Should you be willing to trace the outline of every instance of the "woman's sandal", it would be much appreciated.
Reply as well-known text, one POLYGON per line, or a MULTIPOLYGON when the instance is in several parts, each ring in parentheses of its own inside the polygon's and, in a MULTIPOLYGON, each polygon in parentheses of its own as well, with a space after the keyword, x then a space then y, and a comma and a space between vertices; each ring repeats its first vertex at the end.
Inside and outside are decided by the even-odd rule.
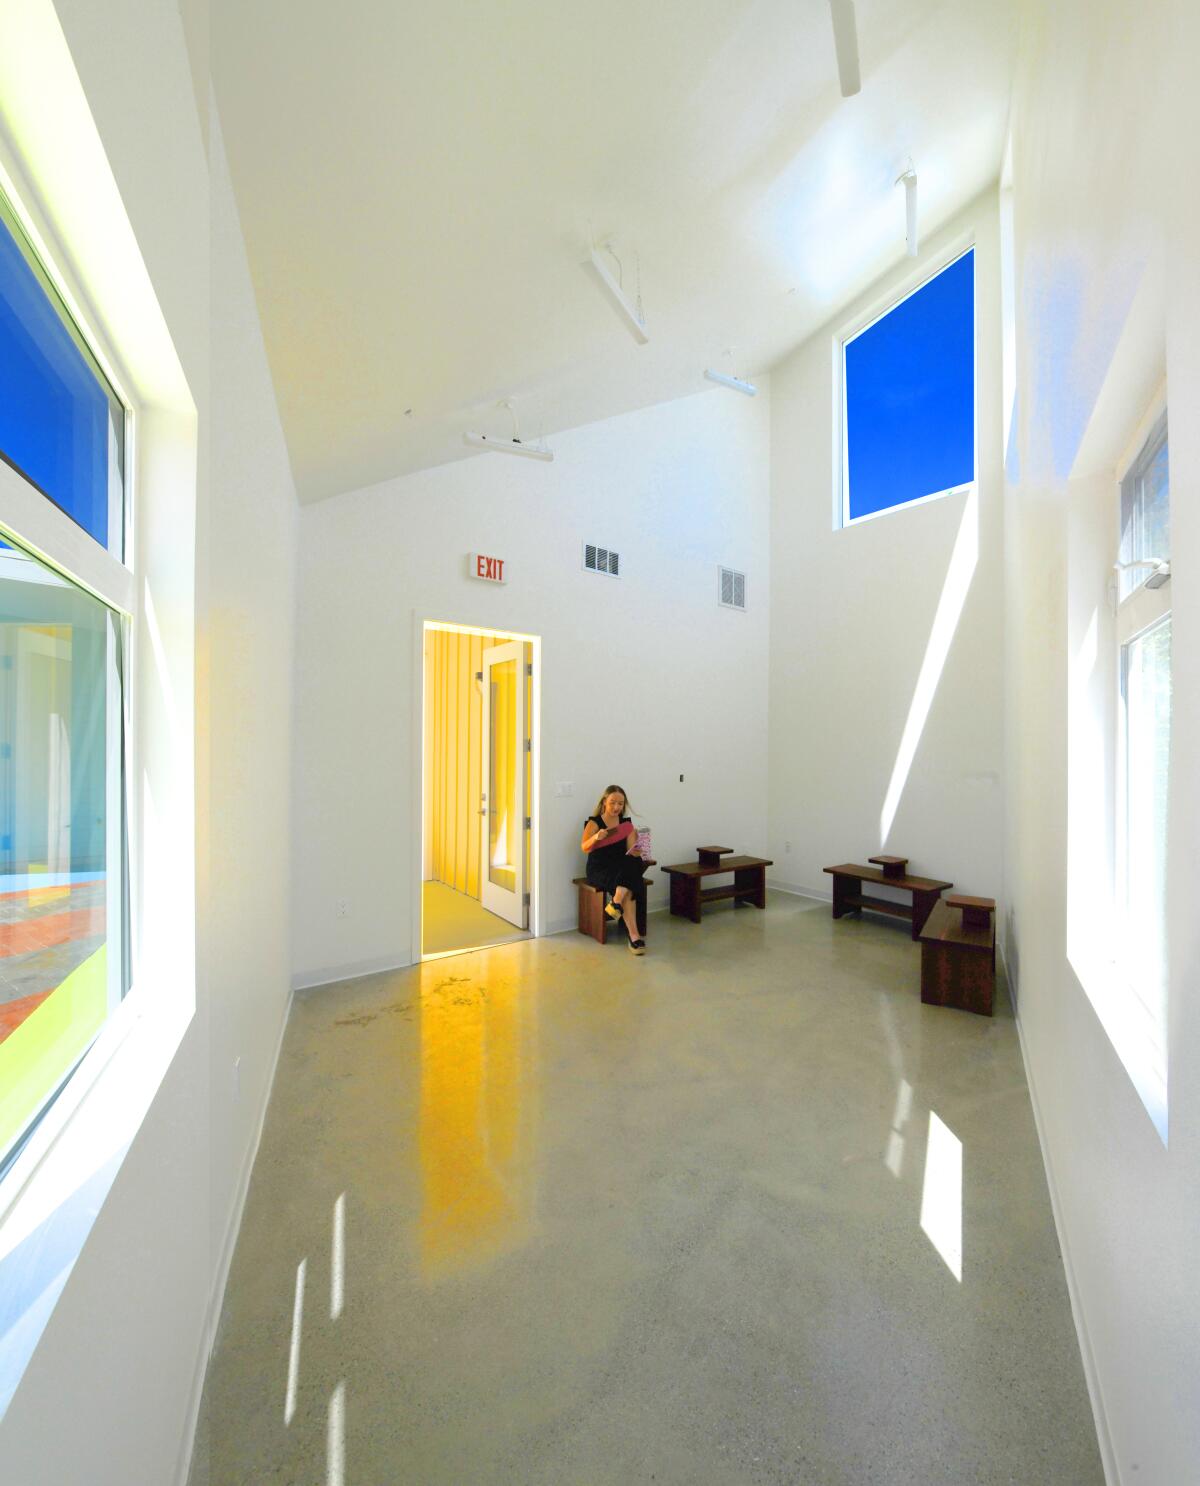
POLYGON ((623 918, 622 908, 611 900, 605 906, 604 912, 613 923, 623 918))
POLYGON ((646 954, 646 948, 644 939, 629 940, 629 948, 633 954, 640 956, 646 954))

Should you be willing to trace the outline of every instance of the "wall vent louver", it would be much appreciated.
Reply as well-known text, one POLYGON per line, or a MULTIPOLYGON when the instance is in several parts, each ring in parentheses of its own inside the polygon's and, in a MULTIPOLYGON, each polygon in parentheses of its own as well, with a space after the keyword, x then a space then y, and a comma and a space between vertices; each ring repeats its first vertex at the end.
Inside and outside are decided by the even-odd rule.
POLYGON ((585 570, 615 577, 620 576, 620 560, 617 552, 586 542, 583 548, 583 566, 585 570))
POLYGON ((719 566, 719 578, 718 601, 720 605, 744 611, 746 607, 745 596, 745 574, 719 566))

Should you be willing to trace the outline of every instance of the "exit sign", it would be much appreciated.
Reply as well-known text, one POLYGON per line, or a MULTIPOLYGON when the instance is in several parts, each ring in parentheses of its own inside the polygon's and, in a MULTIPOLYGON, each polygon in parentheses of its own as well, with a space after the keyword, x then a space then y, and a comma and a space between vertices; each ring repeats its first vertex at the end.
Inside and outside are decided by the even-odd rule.
POLYGON ((484 581, 503 584, 508 581, 506 576, 507 564, 506 560, 498 557, 471 552, 468 556, 468 576, 484 581))

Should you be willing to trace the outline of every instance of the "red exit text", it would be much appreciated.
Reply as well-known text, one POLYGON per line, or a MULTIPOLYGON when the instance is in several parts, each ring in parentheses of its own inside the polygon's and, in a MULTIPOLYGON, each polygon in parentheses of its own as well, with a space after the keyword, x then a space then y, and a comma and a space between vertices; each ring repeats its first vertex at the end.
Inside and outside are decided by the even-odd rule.
POLYGON ((468 559, 471 576, 481 580, 504 584, 508 581, 505 576, 506 560, 497 557, 480 554, 470 554, 468 559))

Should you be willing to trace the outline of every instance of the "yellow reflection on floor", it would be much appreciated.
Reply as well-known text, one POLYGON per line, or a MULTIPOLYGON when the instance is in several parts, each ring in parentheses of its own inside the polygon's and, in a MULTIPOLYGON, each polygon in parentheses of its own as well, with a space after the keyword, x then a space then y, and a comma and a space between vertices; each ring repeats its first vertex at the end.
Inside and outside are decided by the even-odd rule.
POLYGON ((532 1203, 532 1111, 529 1084, 529 1000, 516 985, 496 976, 453 972, 436 963, 422 967, 420 1149, 422 1181, 420 1248, 422 1270, 427 1279, 471 1267, 524 1242, 530 1230, 532 1203))
POLYGON ((426 881, 423 885, 422 950, 424 954, 437 954, 483 947, 522 937, 524 933, 506 920, 484 909, 479 901, 438 882, 426 881))

